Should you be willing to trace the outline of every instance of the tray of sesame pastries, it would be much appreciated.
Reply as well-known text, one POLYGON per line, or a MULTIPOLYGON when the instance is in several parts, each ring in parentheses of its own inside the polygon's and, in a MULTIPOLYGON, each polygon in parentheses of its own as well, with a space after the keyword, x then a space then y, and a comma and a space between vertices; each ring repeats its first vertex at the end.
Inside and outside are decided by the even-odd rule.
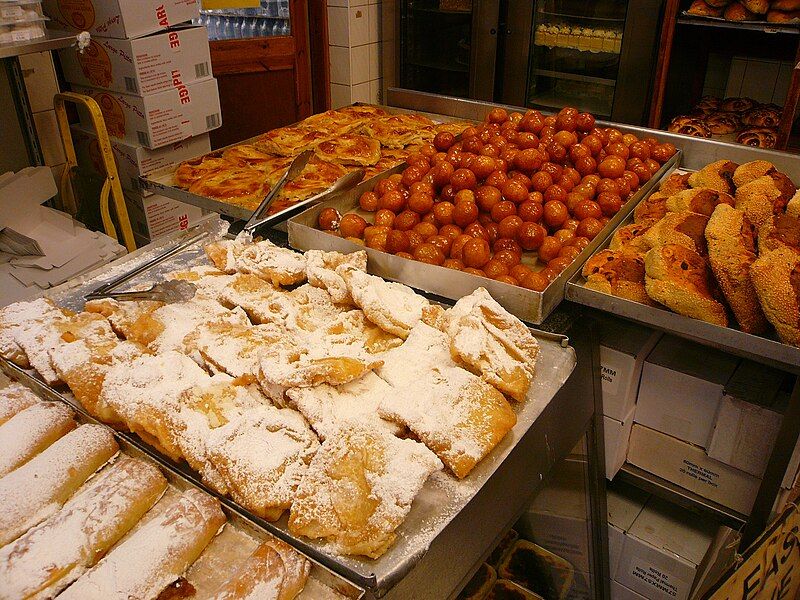
POLYGON ((462 132, 460 140, 445 131, 407 157, 405 163, 305 211, 289 221, 290 244, 299 249, 318 248, 347 252, 366 247, 373 274, 454 300, 484 286, 512 315, 531 323, 541 323, 563 298, 566 282, 602 241, 680 160, 680 153, 672 144, 624 133, 613 127, 597 127, 593 116, 568 107, 548 117, 535 110, 510 113, 501 107, 488 111, 483 122, 462 132))
POLYGON ((696 172, 676 171, 661 183, 660 188, 645 199, 571 280, 565 293, 568 299, 608 311, 748 357, 755 358, 795 372, 800 364, 800 194, 792 178, 765 159, 738 164, 724 159, 710 163, 696 172))
POLYGON ((472 123, 441 116, 419 114, 392 108, 357 104, 313 115, 297 123, 276 129, 198 157, 154 171, 141 178, 144 189, 221 214, 240 219, 248 219, 285 172, 295 156, 307 150, 313 150, 314 154, 299 176, 282 188, 266 213, 275 221, 296 211, 298 207, 324 198, 324 194, 335 182, 356 169, 364 169, 366 180, 404 161, 411 152, 443 130, 456 136, 472 123))
POLYGON ((53 289, 49 296, 0 308, 0 356, 59 394, 69 393, 86 413, 134 439, 151 454, 318 562, 379 597, 399 582, 423 557, 434 540, 482 490, 569 377, 577 361, 565 337, 529 329, 480 288, 448 307, 430 301, 406 286, 368 274, 366 252, 295 251, 243 236, 225 237, 226 225, 213 215, 193 229, 137 251, 94 273, 53 289), (126 291, 140 290, 138 299, 96 298, 121 291, 109 285, 123 278, 126 291), (191 295, 173 297, 148 290, 156 283, 163 294, 168 282, 180 282, 191 295), (164 260, 162 254, 180 248, 164 260))
POLYGON ((205 598, 221 600, 273 600, 299 598, 340 600, 362 598, 365 592, 275 537, 233 507, 200 489, 178 471, 153 459, 134 438, 114 431, 90 417, 68 392, 61 394, 4 359, 0 363, 0 438, 3 450, 0 471, 0 598, 39 598, 125 600, 132 598, 205 598))

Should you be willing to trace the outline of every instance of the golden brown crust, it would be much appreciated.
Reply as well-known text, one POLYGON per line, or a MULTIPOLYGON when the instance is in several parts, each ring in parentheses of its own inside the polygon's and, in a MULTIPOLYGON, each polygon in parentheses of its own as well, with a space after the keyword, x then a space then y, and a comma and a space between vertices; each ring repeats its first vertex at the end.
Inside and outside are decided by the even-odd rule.
POLYGON ((713 213, 717 205, 722 204, 735 205, 735 198, 729 194, 706 188, 692 188, 678 193, 667 199, 666 206, 668 211, 673 212, 677 212, 688 211, 709 216, 713 213))
POLYGON ((744 211, 750 221, 759 229, 773 216, 775 203, 781 199, 781 192, 770 176, 766 175, 753 180, 737 189, 735 196, 736 200, 736 208, 744 211))
POLYGON ((316 146, 315 152, 321 160, 346 165, 353 165, 368 166, 376 164, 381 157, 380 142, 363 135, 355 134, 343 134, 322 142, 316 146))
POLYGON ((709 188, 730 194, 735 193, 735 187, 732 180, 732 176, 734 172, 739 165, 727 160, 720 160, 709 164, 691 175, 688 180, 690 186, 694 188, 700 187, 709 188))
POLYGON ((756 106, 756 102, 750 98, 744 97, 732 97, 728 98, 725 98, 720 105, 720 110, 728 112, 743 112, 749 110, 755 106, 756 106))
POLYGON ((711 6, 702 0, 693 0, 687 12, 688 14, 700 16, 707 16, 718 17, 722 15, 722 8, 711 6))
POLYGON ((647 198, 641 201, 634 210, 634 221, 638 224, 652 225, 656 223, 667 214, 666 202, 669 195, 662 192, 657 192, 652 194, 647 198))
POLYGON ((725 307, 714 298, 715 289, 713 280, 706 260, 694 251, 675 244, 668 244, 649 251, 645 257, 646 278, 645 283, 647 292, 650 297, 679 314, 725 327, 729 324, 725 307))
POLYGON ((736 132, 741 126, 741 122, 737 114, 732 112, 717 112, 708 115, 702 120, 712 134, 723 135, 736 132))
POLYGON ((688 181, 691 174, 689 173, 680 173, 674 172, 667 177, 659 186, 659 191, 667 196, 673 195, 679 192, 690 188, 688 181))
POLYGON ((770 8, 774 10, 783 11, 795 11, 800 10, 800 0, 773 0, 770 4, 770 8))
POLYGON ((800 191, 799 189, 789 201, 786 207, 786 214, 796 218, 800 218, 800 191))
POLYGON ((582 273, 586 280, 585 287, 636 302, 653 306, 657 305, 649 297, 646 292, 644 282, 645 273, 643 256, 639 253, 622 250, 603 250, 591 257, 584 266, 582 273))
POLYGON ((242 167, 234 167, 229 169, 222 169, 209 173, 189 187, 189 192, 246 208, 255 209, 271 189, 262 172, 254 169, 242 167))
POLYGON ((648 230, 651 226, 644 224, 633 223, 619 228, 614 232, 609 246, 609 250, 621 250, 626 249, 635 252, 642 253, 646 252, 648 248, 643 244, 641 238, 648 230))
POLYGON ((757 127, 746 129, 740 132, 737 137, 737 142, 749 146, 763 148, 774 148, 777 142, 777 134, 774 129, 757 127))
POLYGON ((281 195, 285 199, 297 201, 307 198, 326 189, 347 172, 346 168, 340 165, 318 159, 314 157, 309 162, 299 177, 288 183, 284 186, 281 195))
POLYGON ((760 334, 766 331, 768 324, 761 308, 749 274, 750 267, 756 259, 755 246, 755 230, 744 213, 726 204, 718 206, 709 220, 705 233, 708 245, 709 261, 717 282, 737 320, 742 331, 754 334, 760 334))
POLYGON ((291 126, 272 130, 262 135, 252 143, 255 147, 267 153, 285 156, 293 156, 305 150, 314 148, 319 143, 332 137, 329 132, 316 129, 308 129, 298 126, 291 126))
POLYGON ((362 130, 365 135, 377 140, 384 146, 391 148, 401 148, 405 146, 431 140, 435 137, 434 123, 429 119, 421 115, 407 114, 398 114, 374 119, 366 123, 362 130))
POLYGON ((204 177, 217 171, 229 169, 238 165, 221 157, 213 157, 205 156, 199 158, 186 161, 180 164, 173 175, 174 184, 179 187, 186 189, 204 177))
POLYGON ((404 162, 411 152, 407 149, 399 148, 382 148, 380 158, 376 164, 366 169, 365 179, 368 179, 393 167, 404 162))
POLYGON ((768 161, 762 160, 756 160, 741 164, 734 172, 732 178, 736 187, 740 187, 758 178, 776 171, 775 166, 768 161))
POLYGON ((770 10, 767 14, 767 21, 771 23, 795 23, 800 22, 800 10, 785 11, 775 10, 770 10))
POLYGON ((800 253, 800 219, 786 214, 773 215, 758 231, 758 246, 760 255, 779 248, 788 247, 796 252, 800 253))
POLYGON ((770 0, 740 0, 744 7, 750 12, 757 15, 762 15, 766 14, 770 7, 770 0))
POLYGON ((688 116, 678 116, 672 120, 668 127, 668 131, 684 135, 695 137, 708 138, 711 136, 711 132, 702 119, 688 116))
POLYGON ((765 127, 774 128, 779 126, 781 117, 781 111, 775 109, 758 106, 748 111, 742 115, 741 121, 744 126, 751 127, 765 127))
POLYGON ((800 346, 800 256, 788 248, 781 248, 762 255, 752 265, 750 271, 752 281, 766 317, 775 328, 783 342, 795 346, 800 346))
POLYGON ((755 14, 749 10, 739 1, 735 1, 726 7, 723 13, 723 18, 729 21, 734 21, 738 22, 755 20, 757 18, 755 14))
POLYGON ((654 248, 669 244, 676 244, 687 248, 703 256, 707 256, 707 250, 704 232, 709 218, 702 214, 687 211, 679 212, 669 213, 657 223, 651 227, 643 237, 642 242, 648 248, 654 248))

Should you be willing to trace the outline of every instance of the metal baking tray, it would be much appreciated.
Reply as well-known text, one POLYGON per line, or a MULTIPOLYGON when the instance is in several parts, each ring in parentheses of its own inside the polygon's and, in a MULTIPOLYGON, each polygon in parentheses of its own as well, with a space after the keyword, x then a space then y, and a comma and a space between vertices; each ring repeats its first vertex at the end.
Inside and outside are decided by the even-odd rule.
POLYGON ((680 164, 680 150, 652 176, 607 224, 601 232, 552 283, 542 293, 491 279, 395 256, 385 252, 365 247, 317 229, 318 214, 326 207, 334 207, 343 214, 354 210, 362 193, 372 189, 377 182, 403 169, 405 165, 400 165, 327 200, 290 219, 288 224, 290 246, 302 250, 317 249, 347 252, 364 249, 369 255, 369 272, 384 278, 400 282, 420 290, 454 300, 469 294, 480 286, 485 287, 504 308, 522 320, 534 324, 541 324, 564 298, 564 290, 567 282, 600 245, 605 237, 618 226, 643 198, 647 196, 657 183, 680 164))
MULTIPOLYGON (((295 538, 288 532, 286 515, 276 523, 269 523, 249 514, 245 509, 227 498, 219 498, 228 507, 244 515, 261 528, 286 541, 314 560, 343 576, 375 597, 381 597, 405 577, 424 557, 431 544, 443 530, 457 520, 459 512, 481 495, 482 488, 497 471, 562 387, 576 367, 576 356, 566 337, 532 329, 540 345, 536 376, 526 401, 516 406, 517 423, 496 448, 462 482, 442 472, 431 477, 418 495, 406 520, 397 531, 397 541, 383 556, 376 560, 346 557, 331 553, 324 544, 295 538)), ((158 243, 138 250, 85 276, 49 290, 47 296, 59 305, 75 310, 82 310, 84 295, 106 282, 140 264, 146 263, 166 248, 176 244, 188 234, 171 235, 158 243)), ((164 273, 207 263, 201 243, 197 243, 127 283, 130 288, 145 287, 163 278, 164 273)), ((170 470, 178 473, 194 485, 219 497, 200 482, 199 476, 184 463, 176 464, 133 435, 123 434, 146 453, 170 470)), ((210 233, 207 241, 224 232, 219 216, 208 216, 202 224, 210 233)))
MULTIPOLYGON (((120 447, 121 452, 129 456, 155 463, 164 475, 169 483, 166 494, 179 493, 192 488, 202 488, 167 461, 161 460, 136 436, 116 431, 98 421, 84 410, 69 392, 65 393, 58 391, 41 381, 30 372, 19 367, 0 357, 0 372, 4 373, 11 379, 27 386, 41 398, 47 401, 65 403, 75 410, 79 424, 91 423, 100 425, 112 431, 120 447)), ((308 586, 297 598, 315 598, 313 590, 319 590, 320 583, 349 599, 358 600, 364 597, 365 591, 316 561, 311 557, 307 557, 312 563, 308 586)), ((237 530, 238 534, 262 541, 274 536, 234 504, 221 499, 221 507, 227 518, 229 526, 237 530)), ((195 563, 203 560, 204 555, 213 550, 213 539, 195 563)), ((194 565, 186 573, 191 574, 194 565)))
MULTIPOLYGON (((613 296, 585 287, 585 280, 580 269, 576 271, 567 284, 566 299, 637 321, 643 324, 746 358, 769 364, 778 368, 800 373, 800 349, 782 343, 776 338, 769 338, 746 333, 730 327, 723 327, 674 313, 666 308, 651 307, 636 302, 613 296)), ((592 255, 607 248, 613 235, 611 231, 592 255)), ((619 226, 623 226, 633 222, 632 213, 619 226)))
MULTIPOLYGON (((220 214, 237 219, 246 220, 252 216, 253 210, 216 200, 190 192, 173 184, 173 174, 179 163, 162 168, 140 177, 142 188, 156 194, 164 196, 220 214)), ((310 203, 324 201, 327 197, 323 195, 301 201, 275 213, 274 217, 277 222, 297 213, 299 207, 306 206, 310 203)), ((380 108, 391 114, 414 113, 424 115, 438 123, 462 120, 451 117, 418 111, 412 111, 380 105, 380 108)), ((220 156, 227 149, 239 145, 252 143, 264 134, 255 136, 215 150, 188 160, 196 160, 203 157, 220 156)), ((353 106, 365 105, 356 102, 353 106)), ((300 122, 287 125, 292 127, 300 122)))

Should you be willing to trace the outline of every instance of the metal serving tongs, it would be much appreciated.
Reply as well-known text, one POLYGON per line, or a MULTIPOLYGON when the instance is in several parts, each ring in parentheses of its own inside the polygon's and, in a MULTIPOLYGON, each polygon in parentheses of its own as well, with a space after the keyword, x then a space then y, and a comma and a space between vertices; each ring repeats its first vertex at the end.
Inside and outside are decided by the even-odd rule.
POLYGON ((263 224, 260 218, 272 204, 278 193, 287 182, 296 178, 303 170, 314 153, 313 150, 306 150, 295 157, 286 171, 276 184, 267 194, 260 204, 255 210, 241 231, 251 234, 259 225, 263 224))
POLYGON ((271 224, 276 221, 283 221, 301 212, 310 206, 323 200, 332 195, 346 191, 358 185, 363 179, 365 175, 365 169, 358 169, 344 175, 334 182, 330 187, 323 191, 297 203, 278 213, 264 217, 252 223, 248 222, 243 231, 250 233, 257 228, 261 226, 271 224))
POLYGON ((204 230, 191 234, 201 228, 199 224, 187 230, 184 235, 188 237, 176 245, 170 248, 139 266, 99 287, 85 296, 85 300, 91 300, 105 298, 114 298, 120 300, 158 300, 166 302, 172 302, 185 301, 192 298, 196 290, 195 286, 189 282, 180 282, 168 281, 157 284, 148 290, 125 292, 113 292, 116 288, 164 261, 209 235, 209 231, 204 230))

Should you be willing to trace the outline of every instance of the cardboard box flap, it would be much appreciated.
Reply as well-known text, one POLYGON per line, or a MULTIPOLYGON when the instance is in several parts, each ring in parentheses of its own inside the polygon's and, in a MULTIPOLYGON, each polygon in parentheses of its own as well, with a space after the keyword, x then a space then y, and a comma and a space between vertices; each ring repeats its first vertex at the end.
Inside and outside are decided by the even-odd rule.
POLYGON ((623 531, 627 532, 641 512, 650 497, 650 494, 636 487, 619 482, 615 482, 608 486, 606 499, 607 504, 608 522, 623 531))
POLYGON ((696 565, 700 565, 715 538, 718 526, 710 520, 655 497, 651 497, 628 531, 628 535, 634 536, 656 547, 672 553, 696 565))
POLYGON ((660 337, 660 332, 656 332, 649 328, 626 321, 601 317, 598 321, 598 330, 600 345, 628 354, 637 358, 641 355, 647 355, 660 337))
POLYGON ((551 479, 542 488, 532 502, 529 510, 538 513, 546 513, 586 520, 588 513, 585 490, 586 480, 585 470, 586 466, 582 461, 568 459, 561 462, 561 466, 551 479))
POLYGON ((725 386, 725 393, 740 400, 778 411, 776 400, 782 383, 787 375, 779 370, 747 360, 742 360, 731 378, 725 386))
POLYGON ((690 597, 691 599, 702 598, 707 590, 711 588, 735 561, 737 552, 742 536, 736 531, 725 526, 720 526, 710 547, 697 573, 690 597))
POLYGON ((727 384, 739 363, 739 359, 722 352, 674 336, 664 335, 646 359, 648 363, 654 364, 723 386, 727 384))

